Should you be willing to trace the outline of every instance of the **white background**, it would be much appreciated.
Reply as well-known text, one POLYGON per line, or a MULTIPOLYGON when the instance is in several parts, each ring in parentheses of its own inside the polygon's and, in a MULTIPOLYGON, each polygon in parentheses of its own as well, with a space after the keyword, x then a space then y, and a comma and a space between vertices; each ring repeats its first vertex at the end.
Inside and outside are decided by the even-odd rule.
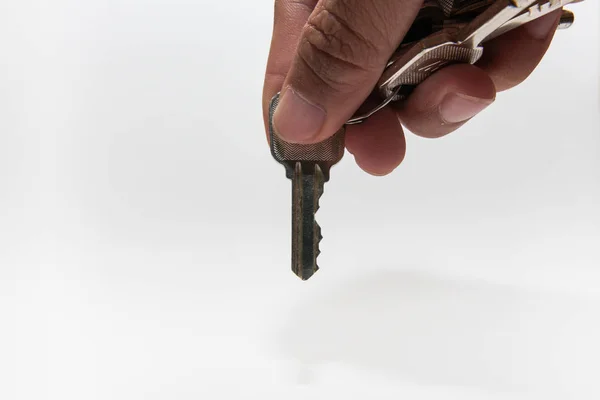
POLYGON ((438 141, 419 139, 409 134, 406 162, 391 176, 377 179, 360 172, 349 155, 333 171, 318 215, 324 232, 320 271, 309 283, 297 280, 289 270, 290 184, 266 147, 261 114, 261 90, 272 25, 272 1, 140 0, 31 2, 0 0, 0 399, 207 399, 224 398, 297 399, 314 398, 501 399, 596 399, 600 397, 600 148, 598 1, 591 0, 573 7, 578 24, 559 34, 541 66, 524 85, 500 95, 496 104, 459 132, 438 141))

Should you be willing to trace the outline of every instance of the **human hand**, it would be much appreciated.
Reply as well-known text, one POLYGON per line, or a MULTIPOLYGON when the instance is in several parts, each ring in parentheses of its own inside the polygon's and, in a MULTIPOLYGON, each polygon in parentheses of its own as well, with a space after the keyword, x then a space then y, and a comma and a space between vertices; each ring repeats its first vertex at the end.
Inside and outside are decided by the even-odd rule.
MULTIPOLYGON (((263 114, 267 128, 269 103, 276 92, 281 92, 280 103, 274 115, 273 123, 278 133, 288 142, 313 143, 326 139, 342 127, 370 95, 388 61, 403 39, 423 4, 423 0, 275 0, 274 27, 263 92, 263 114)), ((562 10, 558 10, 487 42, 483 57, 476 65, 460 64, 443 68, 421 83, 401 106, 389 105, 362 124, 347 126, 346 147, 361 168, 368 173, 379 176, 388 174, 398 167, 404 158, 406 147, 403 127, 422 137, 439 138, 456 130, 494 102, 497 93, 511 88, 523 82, 535 69, 548 49, 558 25, 562 10)))

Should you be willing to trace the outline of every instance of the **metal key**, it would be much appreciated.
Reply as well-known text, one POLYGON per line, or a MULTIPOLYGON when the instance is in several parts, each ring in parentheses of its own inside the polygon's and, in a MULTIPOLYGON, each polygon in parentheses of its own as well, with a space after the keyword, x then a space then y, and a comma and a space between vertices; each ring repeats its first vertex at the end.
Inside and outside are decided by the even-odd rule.
POLYGON ((287 178, 292 181, 292 271, 303 280, 309 280, 319 268, 317 264, 317 259, 320 253, 319 245, 322 238, 321 229, 314 217, 319 208, 319 200, 324 191, 324 184, 329 181, 331 167, 339 162, 343 157, 345 150, 345 127, 329 138, 320 143, 307 145, 288 143, 281 139, 274 130, 272 122, 273 115, 279 100, 279 93, 271 101, 269 118, 270 144, 272 156, 285 167, 287 178))
MULTIPOLYGON (((460 62, 473 64, 481 58, 484 50, 481 44, 490 39, 558 9, 570 3, 578 2, 582 0, 496 0, 483 11, 468 22, 461 24, 454 24, 432 34, 420 41, 409 46, 402 48, 389 63, 378 84, 379 91, 383 97, 395 96, 394 100, 401 100, 400 89, 403 85, 415 87, 436 71, 450 64, 460 62)), ((466 2, 472 7, 474 2, 466 2)))
MULTIPOLYGON (((485 38, 484 43, 522 25, 558 9, 567 4, 570 4, 582 2, 584 0, 538 0, 526 10, 503 25, 485 38)), ((558 28, 561 29, 565 29, 571 26, 574 20, 574 14, 567 10, 563 10, 558 28)))
MULTIPOLYGON (((484 49, 483 44, 500 35, 569 4, 581 2, 585 0, 431 0, 425 2, 420 14, 409 31, 405 40, 388 63, 375 89, 383 100, 375 107, 366 112, 362 108, 346 123, 349 125, 361 123, 390 103, 405 100, 415 87, 441 68, 456 63, 464 63, 475 64, 482 57, 484 49)), ((568 28, 573 22, 574 16, 570 11, 564 11, 558 28, 568 28)))

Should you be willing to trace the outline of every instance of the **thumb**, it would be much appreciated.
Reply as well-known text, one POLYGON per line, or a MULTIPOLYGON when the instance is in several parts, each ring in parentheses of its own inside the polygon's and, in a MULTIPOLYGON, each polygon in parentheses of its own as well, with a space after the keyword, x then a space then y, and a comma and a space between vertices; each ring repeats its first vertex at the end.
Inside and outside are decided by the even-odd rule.
POLYGON ((320 0, 311 14, 303 29, 291 67, 283 85, 278 106, 273 117, 273 126, 278 135, 287 141, 297 143, 313 143, 323 140, 332 135, 342 127, 369 96, 381 75, 388 61, 401 42, 414 20, 424 0, 320 0))

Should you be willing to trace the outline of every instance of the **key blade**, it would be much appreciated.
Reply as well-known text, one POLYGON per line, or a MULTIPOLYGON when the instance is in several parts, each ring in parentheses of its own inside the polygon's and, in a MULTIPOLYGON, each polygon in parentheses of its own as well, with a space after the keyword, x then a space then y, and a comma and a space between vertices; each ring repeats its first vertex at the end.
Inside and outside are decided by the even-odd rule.
POLYGON ((317 259, 320 253, 319 245, 322 238, 321 229, 316 220, 315 215, 319 208, 319 200, 324 191, 324 176, 323 172, 318 164, 305 164, 296 161, 292 181, 292 202, 293 206, 292 215, 292 271, 301 279, 305 281, 311 278, 319 269, 317 259))
POLYGON ((537 0, 498 0, 472 20, 458 35, 458 40, 464 47, 474 48, 480 45, 487 38, 506 23, 534 4, 537 0))
MULTIPOLYGON (((520 13, 490 34, 483 40, 483 43, 487 42, 501 35, 506 33, 534 20, 542 17, 550 13, 558 10, 567 5, 581 2, 584 0, 539 0, 520 13)), ((559 29, 565 29, 571 26, 574 20, 574 14, 567 10, 563 10, 558 28, 559 29)))

